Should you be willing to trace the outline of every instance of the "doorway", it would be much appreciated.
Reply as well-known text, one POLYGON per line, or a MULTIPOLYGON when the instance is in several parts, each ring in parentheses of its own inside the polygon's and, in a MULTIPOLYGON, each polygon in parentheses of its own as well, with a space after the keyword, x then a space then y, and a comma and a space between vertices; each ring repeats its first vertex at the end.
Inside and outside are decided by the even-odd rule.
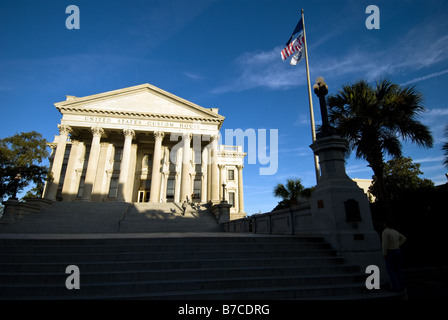
POLYGON ((151 180, 142 179, 140 182, 138 194, 138 202, 149 202, 150 196, 150 194, 151 180))

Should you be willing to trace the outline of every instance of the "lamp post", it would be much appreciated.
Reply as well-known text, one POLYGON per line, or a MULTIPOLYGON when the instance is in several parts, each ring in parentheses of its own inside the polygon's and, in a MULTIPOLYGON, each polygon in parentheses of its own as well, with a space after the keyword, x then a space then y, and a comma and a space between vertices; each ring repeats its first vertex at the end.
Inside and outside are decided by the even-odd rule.
POLYGON ((318 96, 319 100, 321 114, 322 122, 322 127, 321 131, 324 136, 328 135, 330 127, 328 120, 328 116, 325 97, 328 93, 328 86, 325 82, 324 78, 319 76, 316 80, 316 84, 314 84, 313 88, 316 95, 318 96))
POLYGON ((226 201, 225 196, 225 188, 226 186, 225 181, 222 185, 223 189, 222 193, 223 197, 222 198, 222 202, 225 202, 226 201))

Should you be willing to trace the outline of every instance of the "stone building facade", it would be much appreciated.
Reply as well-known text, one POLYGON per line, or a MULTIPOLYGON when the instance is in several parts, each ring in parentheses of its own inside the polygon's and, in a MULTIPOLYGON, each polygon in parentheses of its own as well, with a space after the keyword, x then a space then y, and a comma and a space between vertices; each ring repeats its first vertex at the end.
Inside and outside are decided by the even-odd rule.
POLYGON ((54 104, 62 115, 61 123, 58 125, 59 133, 50 145, 52 151, 50 162, 53 180, 45 185, 44 198, 62 201, 93 201, 97 202, 112 201, 139 202, 182 202, 187 199, 192 202, 217 204, 224 199, 232 205, 230 212, 233 218, 244 216, 243 167, 245 154, 240 146, 218 145, 219 131, 224 120, 216 108, 207 109, 176 96, 149 84, 143 84, 131 87, 83 97, 66 96, 68 100, 54 104))

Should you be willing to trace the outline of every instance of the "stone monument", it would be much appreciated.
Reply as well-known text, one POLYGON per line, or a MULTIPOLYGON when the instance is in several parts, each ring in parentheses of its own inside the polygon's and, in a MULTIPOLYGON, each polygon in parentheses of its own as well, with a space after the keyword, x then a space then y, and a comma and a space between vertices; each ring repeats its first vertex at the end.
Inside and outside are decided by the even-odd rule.
POLYGON ((316 139, 310 147, 318 157, 321 171, 321 176, 310 199, 314 232, 320 234, 336 248, 347 260, 360 265, 364 270, 369 265, 377 265, 381 271, 381 282, 384 283, 387 279, 381 252, 381 245, 379 235, 374 229, 367 195, 363 191, 346 173, 344 155, 348 148, 348 141, 337 133, 337 130, 329 125, 325 100, 325 96, 328 92, 328 87, 325 83, 323 77, 318 77, 314 86, 314 90, 319 99, 322 118, 322 127, 316 139))

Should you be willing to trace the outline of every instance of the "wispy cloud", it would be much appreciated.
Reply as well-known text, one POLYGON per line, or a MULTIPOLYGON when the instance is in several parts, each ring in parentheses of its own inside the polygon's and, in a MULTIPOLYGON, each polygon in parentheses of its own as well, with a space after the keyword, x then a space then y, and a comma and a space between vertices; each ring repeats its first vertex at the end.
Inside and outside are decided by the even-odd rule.
POLYGON ((414 160, 413 162, 418 163, 436 162, 443 162, 444 158, 443 156, 436 156, 432 157, 427 157, 419 159, 414 160))
POLYGON ((372 173, 372 169, 366 165, 351 165, 346 168, 346 171, 348 175, 349 175, 357 173, 372 173))
POLYGON ((442 109, 444 108, 436 108, 432 109, 429 109, 422 114, 422 122, 429 127, 433 136, 434 140, 434 146, 444 143, 446 140, 445 129, 448 124, 448 108, 442 109))
POLYGON ((425 76, 418 77, 416 78, 401 84, 402 85, 406 85, 422 81, 440 76, 445 74, 448 73, 448 69, 446 69, 444 70, 439 72, 435 72, 427 75, 425 76))
POLYGON ((204 77, 196 73, 186 72, 184 72, 184 75, 188 78, 194 80, 200 80, 204 79, 204 77))
MULTIPOLYGON (((310 71, 314 74, 326 74, 329 78, 334 77, 353 76, 365 78, 370 81, 385 75, 420 70, 434 65, 442 61, 448 60, 448 35, 440 37, 440 32, 435 32, 437 23, 431 22, 424 26, 419 26, 412 29, 400 39, 394 42, 391 46, 378 48, 377 44, 362 47, 355 43, 352 47, 337 55, 327 55, 316 52, 316 56, 320 55, 310 67, 310 71), (418 51, 415 46, 416 34, 424 34, 428 36, 419 37, 418 51)), ((292 67, 286 62, 282 62, 280 56, 281 47, 276 47, 269 50, 254 52, 247 52, 238 57, 234 62, 240 74, 234 79, 230 79, 227 84, 222 85, 214 89, 213 93, 237 92, 262 87, 274 90, 288 89, 293 86, 306 85, 305 69, 302 62, 298 67, 292 67)), ((412 80, 408 83, 421 81, 448 73, 448 69, 412 80)))
POLYGON ((281 47, 276 47, 268 51, 254 52, 245 53, 236 59, 234 63, 240 71, 240 75, 236 79, 232 79, 229 83, 216 88, 212 91, 213 93, 238 92, 259 87, 265 87, 276 90, 279 89, 284 89, 297 84, 297 79, 303 79, 297 74, 297 70, 293 68, 287 68, 289 65, 281 63, 280 55, 281 47))
POLYGON ((309 115, 301 114, 300 114, 296 120, 293 124, 293 125, 298 126, 306 125, 310 125, 311 122, 310 117, 309 115))
POLYGON ((436 109, 431 109, 427 111, 425 115, 428 117, 438 117, 447 116, 448 114, 448 109, 434 108, 436 109))

